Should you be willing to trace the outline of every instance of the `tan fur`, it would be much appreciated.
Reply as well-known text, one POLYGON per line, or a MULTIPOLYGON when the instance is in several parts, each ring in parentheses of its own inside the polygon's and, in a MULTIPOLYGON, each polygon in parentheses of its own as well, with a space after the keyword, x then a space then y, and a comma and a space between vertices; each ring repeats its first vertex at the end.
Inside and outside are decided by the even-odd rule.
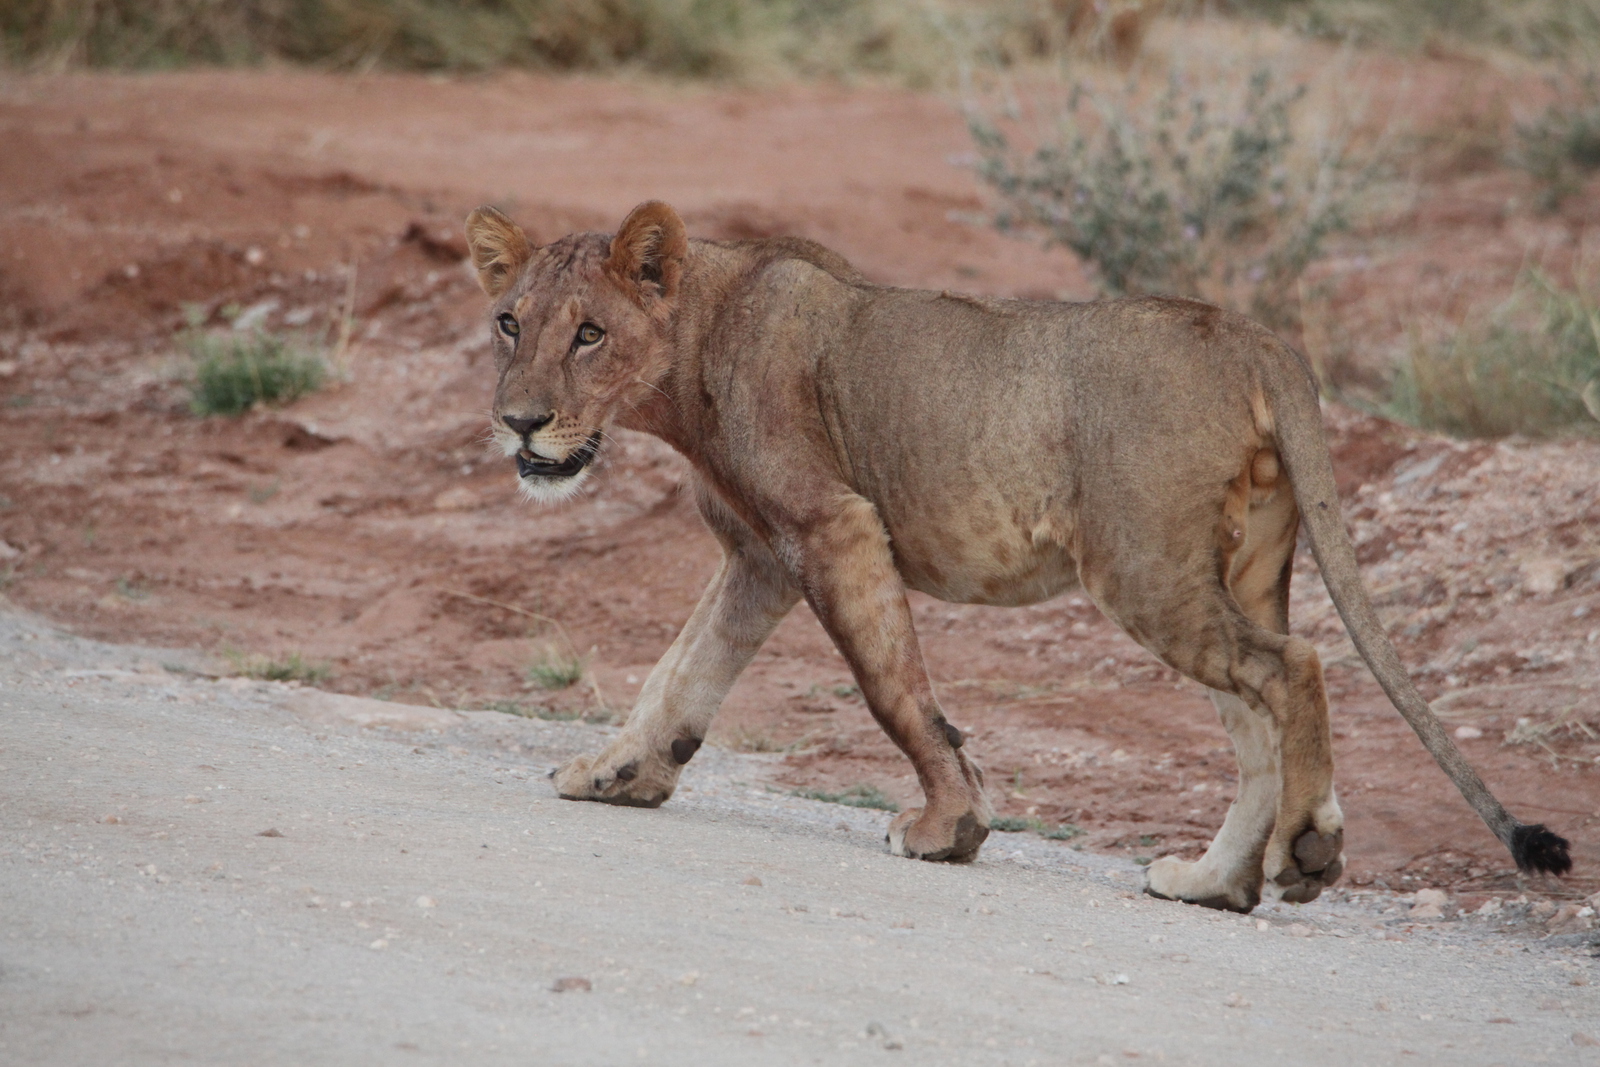
MULTIPOLYGON (((679 638, 650 675, 628 724, 603 752, 571 761, 554 776, 563 797, 653 806, 667 799, 731 684, 784 614, 803 596, 851 666, 874 717, 913 763, 927 802, 892 820, 888 840, 896 855, 970 860, 987 836, 990 810, 979 773, 933 695, 905 596, 910 587, 953 601, 1026 605, 1080 585, 1106 614, 1161 660, 1208 687, 1240 755, 1240 794, 1207 854, 1197 864, 1162 858, 1149 869, 1153 894, 1246 911, 1266 892, 1293 901, 1311 900, 1342 871, 1342 817, 1334 795, 1327 701, 1314 648, 1288 633, 1288 588, 1297 531, 1304 515, 1333 595, 1364 649, 1387 643, 1364 595, 1338 512, 1313 381, 1300 358, 1261 326, 1204 303, 1160 298, 1081 304, 1001 300, 871 286, 834 252, 795 238, 727 243, 688 241, 673 209, 654 201, 636 208, 615 235, 576 234, 534 249, 503 215, 475 213, 467 229, 496 324, 513 314, 521 332, 496 331, 495 433, 510 454, 545 463, 576 457, 610 424, 656 434, 693 464, 701 510, 726 559, 679 638), (604 342, 580 345, 590 327, 604 330, 604 342)), ((1391 693, 1410 685, 1399 667, 1368 655, 1391 693)), ((557 496, 573 479, 524 473, 540 495, 557 496)))

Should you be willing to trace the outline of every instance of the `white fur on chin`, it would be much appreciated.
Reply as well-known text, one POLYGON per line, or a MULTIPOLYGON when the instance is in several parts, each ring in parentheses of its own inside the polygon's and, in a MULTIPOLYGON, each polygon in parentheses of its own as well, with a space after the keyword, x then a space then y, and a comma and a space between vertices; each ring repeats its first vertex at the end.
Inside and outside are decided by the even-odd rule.
POLYGON ((573 497, 588 478, 590 467, 585 467, 573 476, 559 479, 544 477, 518 477, 519 493, 526 499, 543 504, 555 504, 573 497))

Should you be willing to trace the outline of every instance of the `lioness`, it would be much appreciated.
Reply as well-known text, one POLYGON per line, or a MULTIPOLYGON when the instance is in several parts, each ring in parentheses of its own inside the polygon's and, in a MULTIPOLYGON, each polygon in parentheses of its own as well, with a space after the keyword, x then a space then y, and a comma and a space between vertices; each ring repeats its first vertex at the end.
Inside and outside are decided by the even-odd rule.
POLYGON ((909 587, 953 603, 1032 604, 1080 586, 1106 615, 1163 662, 1206 686, 1238 753, 1240 788, 1219 833, 1198 862, 1159 858, 1147 871, 1150 894, 1247 913, 1265 893, 1296 903, 1312 900, 1343 871, 1343 821, 1332 783, 1330 728, 1320 663, 1310 643, 1288 635, 1288 595, 1297 530, 1303 520, 1332 597, 1368 665, 1427 748, 1523 869, 1570 870, 1566 840, 1511 817, 1465 762, 1406 675, 1365 592, 1341 517, 1313 379, 1299 355, 1262 326, 1204 303, 1163 297, 1076 304, 979 298, 871 285, 840 256, 808 240, 690 241, 677 213, 652 201, 633 210, 615 236, 581 232, 537 248, 506 215, 483 207, 466 220, 473 263, 489 298, 497 374, 492 430, 530 497, 558 501, 581 485, 610 424, 658 435, 692 463, 698 508, 724 550, 724 561, 680 635, 649 676, 625 728, 600 754, 573 759, 553 776, 561 797, 652 807, 668 799, 732 684, 785 614, 804 597, 851 667, 875 719, 912 761, 927 800, 891 820, 887 843, 896 856, 971 861, 987 835, 991 809, 959 730, 944 718, 924 666, 904 591, 909 587))

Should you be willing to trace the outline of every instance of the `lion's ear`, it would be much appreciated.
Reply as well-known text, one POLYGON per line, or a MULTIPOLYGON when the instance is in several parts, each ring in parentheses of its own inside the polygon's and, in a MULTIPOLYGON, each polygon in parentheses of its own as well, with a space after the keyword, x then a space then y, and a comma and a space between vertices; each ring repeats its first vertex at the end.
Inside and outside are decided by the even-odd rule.
POLYGON ((644 309, 667 305, 676 297, 688 246, 684 224, 673 208, 661 201, 648 201, 634 208, 612 240, 604 271, 618 282, 644 309))
POLYGON ((474 210, 466 219, 465 230, 473 261, 481 286, 492 300, 504 293, 532 255, 532 245, 523 230, 497 209, 485 206, 474 210))

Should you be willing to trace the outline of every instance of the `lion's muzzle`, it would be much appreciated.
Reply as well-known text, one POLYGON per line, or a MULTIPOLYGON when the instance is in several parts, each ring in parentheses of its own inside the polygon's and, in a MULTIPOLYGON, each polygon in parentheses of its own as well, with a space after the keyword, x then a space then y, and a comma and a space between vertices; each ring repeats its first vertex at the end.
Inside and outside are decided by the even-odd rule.
POLYGON ((516 455, 518 475, 524 479, 564 479, 574 477, 588 466, 597 454, 602 435, 597 431, 576 449, 561 460, 549 460, 526 448, 520 450, 516 455))

